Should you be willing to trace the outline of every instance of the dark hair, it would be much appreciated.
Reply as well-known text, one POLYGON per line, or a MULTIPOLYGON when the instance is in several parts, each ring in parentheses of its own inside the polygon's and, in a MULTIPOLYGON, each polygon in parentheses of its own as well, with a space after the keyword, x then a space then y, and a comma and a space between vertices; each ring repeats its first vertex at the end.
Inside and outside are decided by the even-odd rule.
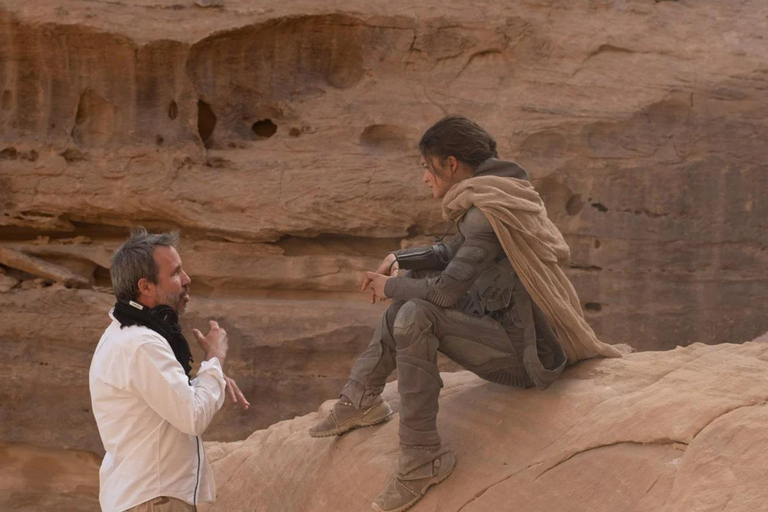
POLYGON ((177 232, 154 234, 149 234, 145 228, 140 226, 131 229, 130 237, 115 252, 112 258, 110 272, 114 294, 117 299, 126 301, 138 299, 139 294, 138 281, 144 277, 154 284, 158 282, 158 269, 154 257, 154 249, 158 246, 174 247, 178 242, 179 237, 177 232))
POLYGON ((489 158, 498 156, 496 149, 496 141, 489 133, 473 121, 463 116, 448 116, 437 122, 425 132, 420 141, 419 148, 429 167, 433 171, 429 157, 438 157, 443 160, 451 156, 471 167, 473 170, 489 158))

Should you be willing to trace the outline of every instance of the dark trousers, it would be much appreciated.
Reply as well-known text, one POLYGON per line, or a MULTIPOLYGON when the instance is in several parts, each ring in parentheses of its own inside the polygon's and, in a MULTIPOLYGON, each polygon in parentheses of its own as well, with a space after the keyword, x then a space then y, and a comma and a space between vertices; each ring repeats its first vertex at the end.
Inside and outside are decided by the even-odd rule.
POLYGON ((398 389, 401 399, 400 426, 400 443, 407 446, 437 445, 441 443, 437 429, 438 397, 442 383, 437 365, 437 351, 441 352, 464 367, 484 378, 512 369, 524 373, 521 350, 523 330, 504 326, 489 316, 479 316, 458 308, 442 308, 420 298, 406 301, 393 301, 383 316, 370 344, 353 365, 349 380, 340 393, 358 407, 363 406, 382 392, 387 378, 396 367, 398 371, 398 389))

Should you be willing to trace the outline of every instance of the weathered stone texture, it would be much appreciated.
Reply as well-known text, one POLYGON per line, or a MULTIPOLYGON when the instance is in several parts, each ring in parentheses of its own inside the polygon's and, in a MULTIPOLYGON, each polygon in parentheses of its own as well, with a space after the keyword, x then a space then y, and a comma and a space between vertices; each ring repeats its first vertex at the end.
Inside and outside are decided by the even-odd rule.
MULTIPOLYGON (((768 464, 756 448, 766 442, 768 345, 762 340, 741 345, 693 346, 666 352, 635 353, 618 360, 592 360, 565 371, 563 378, 546 391, 514 390, 482 381, 468 372, 445 374, 438 422, 444 442, 451 443, 458 460, 454 475, 428 493, 417 506, 419 511, 473 511, 517 509, 537 512, 546 510, 659 512, 750 511, 761 507, 768 495, 763 480, 768 464)), ((272 510, 339 511, 365 510, 386 483, 397 463, 397 417, 381 426, 353 431, 339 438, 317 440, 306 435, 309 427, 319 420, 319 414, 311 414, 261 430, 240 443, 208 444, 219 489, 219 500, 206 511, 272 510)), ((394 383, 384 393, 396 409, 400 407, 394 383)))
MULTIPOLYGON (((768 467, 762 448, 768 440, 765 424, 768 419, 768 336, 743 344, 695 345, 664 352, 633 353, 621 359, 591 360, 565 370, 564 377, 547 390, 515 390, 486 382, 467 372, 444 373, 439 426, 444 441, 450 443, 459 460, 453 476, 427 493, 417 511, 466 512, 515 508, 535 512, 551 510, 614 512, 750 512, 761 509, 768 495, 763 479, 768 467)), ((206 443, 218 487, 218 502, 199 508, 208 511, 364 511, 389 478, 397 463, 397 416, 380 426, 356 430, 334 439, 312 439, 306 432, 321 416, 315 412, 259 430, 240 442, 206 443)), ((26 445, 0 444, 0 509, 12 511, 54 510, 97 511, 97 456, 72 450, 44 450, 26 445)), ((394 382, 383 392, 398 413, 400 405, 394 382)), ((321 414, 330 410, 330 401, 321 406, 321 414)))
POLYGON ((183 231, 181 254, 193 281, 193 309, 185 325, 205 326, 207 318, 220 318, 231 332, 230 372, 241 381, 254 406, 246 415, 228 408, 211 430, 212 439, 234 439, 281 419, 308 412, 336 393, 354 356, 365 346, 381 311, 356 292, 364 271, 373 268, 385 252, 443 232, 440 209, 421 185, 417 137, 446 113, 463 113, 477 120, 498 138, 500 156, 518 161, 530 171, 551 215, 573 248, 569 270, 590 321, 602 339, 646 350, 701 343, 744 342, 768 330, 763 304, 768 300, 768 169, 764 152, 768 133, 768 4, 762 1, 567 0, 416 4, 403 0, 358 4, 337 0, 274 3, 230 0, 209 8, 166 0, 124 2, 3 0, 0 9, 0 341, 10 355, 1 363, 0 440, 100 450, 87 399, 87 369, 93 348, 107 322, 110 254, 133 224, 183 231), (44 409, 57 427, 31 431, 44 409))

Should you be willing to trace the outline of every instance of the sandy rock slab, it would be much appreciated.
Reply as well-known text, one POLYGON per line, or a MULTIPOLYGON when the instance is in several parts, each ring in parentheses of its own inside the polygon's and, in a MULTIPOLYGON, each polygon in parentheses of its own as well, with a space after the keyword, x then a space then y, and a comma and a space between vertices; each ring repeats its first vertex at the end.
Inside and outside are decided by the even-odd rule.
MULTIPOLYGON (((444 441, 452 445, 459 461, 454 474, 443 484, 431 490, 414 511, 425 512, 508 510, 543 511, 557 510, 603 512, 663 512, 748 511, 763 510, 768 497, 765 481, 768 463, 763 451, 768 441, 768 336, 742 345, 694 345, 669 352, 636 353, 619 360, 591 360, 567 371, 562 379, 546 391, 514 390, 483 381, 467 371, 444 375, 439 424, 444 441)), ((258 431, 242 442, 208 444, 220 498, 206 511, 368 511, 371 501, 385 485, 396 464, 398 417, 381 426, 354 431, 337 439, 311 439, 306 430, 320 418, 317 412, 258 431)), ((397 412, 400 407, 395 383, 384 392, 397 412)))

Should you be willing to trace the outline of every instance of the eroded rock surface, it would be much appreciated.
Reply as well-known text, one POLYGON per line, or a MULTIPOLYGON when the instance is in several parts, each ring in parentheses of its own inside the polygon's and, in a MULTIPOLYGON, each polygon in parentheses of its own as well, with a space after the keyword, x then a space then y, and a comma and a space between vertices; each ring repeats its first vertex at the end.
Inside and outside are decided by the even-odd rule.
MULTIPOLYGON (((765 423, 768 419, 768 337, 741 345, 693 346, 666 352, 635 353, 618 360, 591 360, 566 371, 563 378, 546 391, 514 390, 485 382, 465 371, 445 375, 438 421, 442 439, 452 445, 459 462, 451 478, 431 490, 415 510, 449 512, 517 509, 536 512, 545 510, 655 512, 754 511, 768 498, 764 480, 768 464, 760 449, 768 440, 765 423)), ((364 511, 386 483, 397 461, 397 417, 382 426, 353 431, 337 439, 311 439, 306 430, 318 420, 319 414, 311 414, 258 431, 240 443, 209 444, 220 499, 206 511, 364 511)), ((384 393, 397 411, 399 405, 394 382, 384 393)))
POLYGON ((570 271, 595 328, 608 341, 629 343, 640 349, 661 349, 694 342, 744 341, 768 329, 765 317, 754 306, 766 292, 766 172, 763 141, 768 137, 767 5, 759 0, 724 4, 718 1, 660 2, 650 0, 446 3, 419 6, 400 0, 379 5, 300 1, 279 4, 233 0, 205 9, 188 2, 67 2, 6 0, 0 8, 0 237, 25 242, 40 236, 92 235, 96 245, 104 235, 124 235, 124 226, 141 223, 158 228, 180 227, 193 244, 226 240, 237 243, 232 254, 272 254, 270 278, 240 281, 236 265, 222 269, 213 286, 223 294, 230 285, 251 289, 347 289, 349 278, 339 275, 309 285, 301 268, 318 275, 360 267, 338 243, 325 260, 299 261, 274 248, 290 237, 343 238, 373 260, 412 236, 442 231, 439 209, 420 188, 416 138, 434 121, 450 111, 471 115, 498 137, 500 156, 517 160, 530 171, 553 217, 573 247, 570 271))
MULTIPOLYGON (((768 441, 768 335, 746 344, 696 345, 665 352, 633 353, 619 360, 592 360, 567 369, 562 379, 546 391, 516 390, 485 382, 467 372, 444 373, 439 425, 444 441, 451 444, 459 460, 456 471, 446 482, 432 489, 414 510, 448 512, 518 509, 534 512, 553 510, 613 512, 750 512, 760 510, 768 495, 763 479, 768 467, 762 448, 768 441)), ((397 416, 380 426, 356 430, 334 439, 312 439, 306 432, 319 418, 318 412, 260 429, 242 441, 222 443, 208 442, 206 447, 218 486, 218 502, 199 508, 208 511, 365 511, 397 465, 397 416)), ((11 511, 65 510, 98 511, 98 457, 81 451, 43 449, 22 444, 0 444, 0 509, 11 511)), ((396 412, 400 406, 394 382, 384 392, 396 412)), ((320 409, 326 412, 333 402, 326 402, 320 409)))
POLYGON ((648 351, 693 343, 743 342, 768 329, 763 305, 768 294, 768 183, 764 144, 768 137, 768 5, 764 1, 544 0, 415 3, 403 0, 355 4, 340 0, 185 2, 176 1, 4 0, 0 5, 0 342, 9 354, 0 365, 0 440, 101 451, 87 397, 87 369, 94 346, 109 319, 109 256, 132 224, 183 231, 182 256, 193 281, 193 308, 185 326, 204 327, 208 318, 223 319, 232 339, 231 369, 255 406, 246 414, 226 409, 211 430, 211 439, 237 439, 273 422, 309 412, 337 392, 355 355, 365 346, 381 311, 355 291, 362 277, 387 251, 443 233, 439 207, 421 186, 416 143, 423 130, 448 112, 470 115, 497 136, 500 156, 517 160, 530 171, 551 215, 573 248, 569 269, 589 320, 602 339, 648 351))

